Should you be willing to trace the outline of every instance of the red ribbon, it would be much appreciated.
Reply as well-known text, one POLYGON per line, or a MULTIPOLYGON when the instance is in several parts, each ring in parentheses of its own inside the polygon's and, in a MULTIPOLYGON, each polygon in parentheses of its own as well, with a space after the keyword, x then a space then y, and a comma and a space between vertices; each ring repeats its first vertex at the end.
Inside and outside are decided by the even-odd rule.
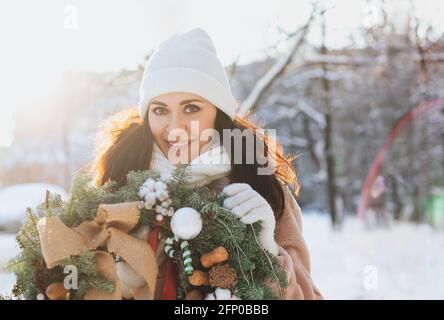
MULTIPOLYGON (((176 300, 176 273, 175 264, 171 258, 167 255, 165 262, 165 272, 163 285, 162 292, 162 296, 161 300, 176 300)), ((147 241, 150 245, 156 254, 158 245, 158 237, 161 225, 156 225, 150 230, 147 241)))

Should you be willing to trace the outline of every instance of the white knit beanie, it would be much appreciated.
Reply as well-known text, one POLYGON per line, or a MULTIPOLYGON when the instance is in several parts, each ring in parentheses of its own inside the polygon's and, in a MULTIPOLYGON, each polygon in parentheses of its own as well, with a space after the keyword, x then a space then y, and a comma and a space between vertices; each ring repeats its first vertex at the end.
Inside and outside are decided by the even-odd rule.
POLYGON ((185 33, 173 35, 159 46, 147 62, 139 92, 140 99, 139 104, 139 115, 144 119, 151 99, 161 94, 172 92, 186 92, 198 95, 208 100, 232 119, 234 119, 236 101, 232 95, 230 86, 226 72, 221 62, 217 56, 216 50, 208 34, 200 28, 195 28, 185 33))

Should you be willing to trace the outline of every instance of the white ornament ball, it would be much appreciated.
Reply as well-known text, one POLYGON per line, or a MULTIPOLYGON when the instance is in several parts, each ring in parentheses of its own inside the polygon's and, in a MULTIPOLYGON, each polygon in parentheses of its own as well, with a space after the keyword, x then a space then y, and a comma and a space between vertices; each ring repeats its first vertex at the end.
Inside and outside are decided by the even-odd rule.
POLYGON ((156 216, 156 220, 158 221, 162 221, 163 220, 163 216, 161 214, 157 214, 156 216))
POLYGON ((215 296, 213 292, 209 293, 208 293, 205 298, 205 300, 216 300, 215 296))
POLYGON ((195 238, 201 232, 202 228, 202 218, 199 212, 192 208, 188 207, 184 207, 179 209, 175 211, 171 219, 170 224, 171 228, 173 232, 179 239, 188 240, 195 238))
POLYGON ((229 289, 221 288, 216 288, 215 293, 217 300, 230 300, 231 298, 231 291, 229 289))
POLYGON ((233 297, 230 290, 229 289, 221 288, 216 288, 216 290, 212 293, 210 293, 206 295, 205 300, 233 300, 232 297, 233 297))

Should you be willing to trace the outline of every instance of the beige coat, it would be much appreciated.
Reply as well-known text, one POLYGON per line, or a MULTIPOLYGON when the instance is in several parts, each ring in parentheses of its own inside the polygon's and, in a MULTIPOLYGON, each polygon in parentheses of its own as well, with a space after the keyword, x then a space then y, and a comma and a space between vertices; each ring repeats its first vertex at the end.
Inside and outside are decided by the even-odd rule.
MULTIPOLYGON (((314 284, 311 278, 311 269, 309 253, 302 234, 302 219, 301 210, 297 202, 288 187, 284 186, 283 188, 285 199, 285 207, 283 212, 276 223, 275 235, 275 239, 278 245, 279 251, 277 258, 279 262, 283 267, 287 275, 288 283, 288 287, 281 290, 277 284, 270 281, 265 282, 273 291, 278 297, 281 293, 285 300, 323 299, 321 294, 314 284)), ((160 299, 163 281, 163 270, 162 266, 165 260, 165 254, 163 250, 164 245, 163 243, 164 239, 162 239, 158 246, 157 256, 159 267, 159 274, 156 286, 156 299, 160 299)), ((225 177, 212 182, 208 187, 220 192, 229 182, 229 177, 225 177)))

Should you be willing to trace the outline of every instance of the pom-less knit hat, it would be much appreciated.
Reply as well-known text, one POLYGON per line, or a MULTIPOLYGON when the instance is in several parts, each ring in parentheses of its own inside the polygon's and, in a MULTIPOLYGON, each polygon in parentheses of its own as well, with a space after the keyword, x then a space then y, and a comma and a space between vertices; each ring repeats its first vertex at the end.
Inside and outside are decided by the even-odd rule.
POLYGON ((173 35, 159 46, 147 62, 139 92, 140 99, 139 104, 139 114, 143 119, 146 114, 150 100, 159 95, 170 92, 186 92, 198 95, 206 99, 234 120, 236 101, 233 96, 225 69, 217 56, 216 50, 208 34, 200 28, 195 28, 185 33, 173 35))

